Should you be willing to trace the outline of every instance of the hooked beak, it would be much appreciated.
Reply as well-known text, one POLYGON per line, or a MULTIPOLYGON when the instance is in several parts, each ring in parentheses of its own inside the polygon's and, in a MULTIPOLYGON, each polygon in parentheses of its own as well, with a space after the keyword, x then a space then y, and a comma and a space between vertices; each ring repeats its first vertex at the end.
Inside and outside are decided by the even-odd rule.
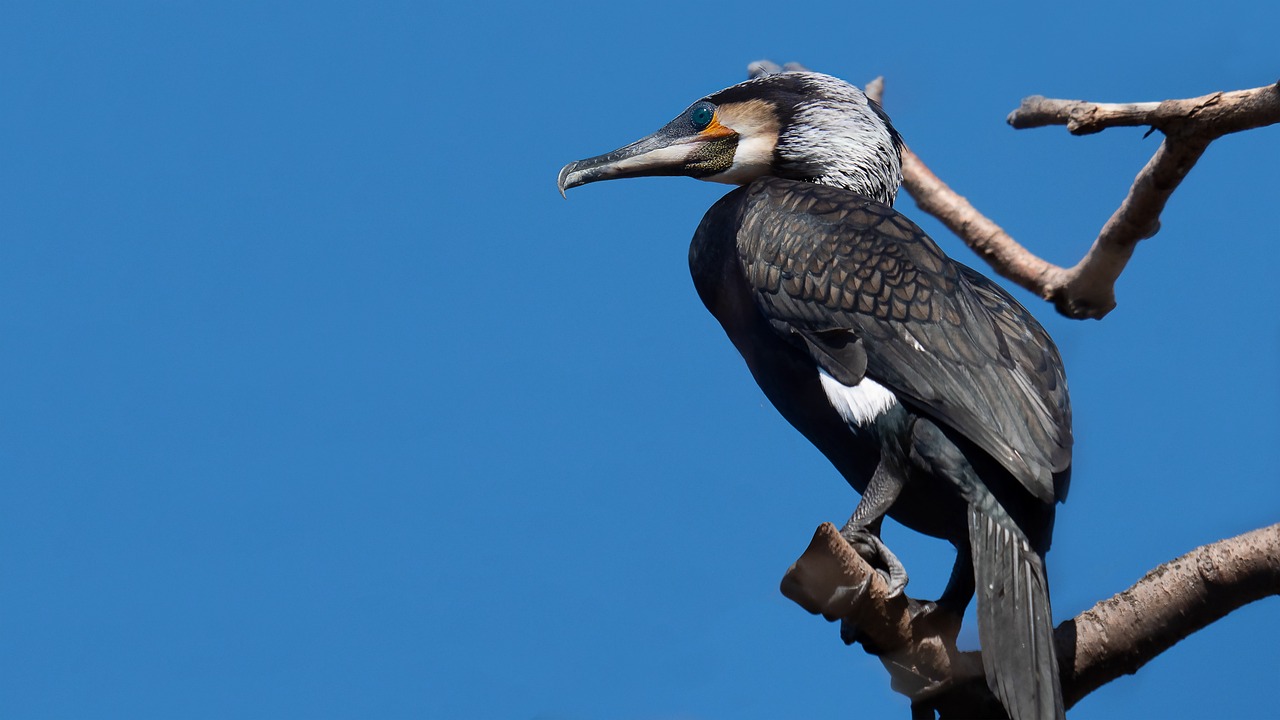
POLYGON ((732 130, 719 125, 700 132, 688 133, 676 119, 654 134, 606 154, 569 163, 558 174, 558 187, 563 197, 567 189, 603 180, 648 176, 698 175, 709 148, 737 138, 732 130))

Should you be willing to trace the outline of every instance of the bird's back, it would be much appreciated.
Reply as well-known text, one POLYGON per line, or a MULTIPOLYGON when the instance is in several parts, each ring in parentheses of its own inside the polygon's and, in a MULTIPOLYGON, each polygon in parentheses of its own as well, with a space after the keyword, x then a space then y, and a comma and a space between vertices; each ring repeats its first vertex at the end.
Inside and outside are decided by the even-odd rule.
POLYGON ((846 190, 779 178, 762 178, 725 196, 706 215, 695 236, 689 260, 701 295, 717 318, 730 309, 740 316, 756 311, 777 336, 809 353, 816 365, 849 386, 868 376, 984 449, 1041 501, 1061 500, 1072 441, 1066 380, 1056 346, 1032 315, 1005 291, 980 274, 948 258, 922 230, 891 207, 846 190))

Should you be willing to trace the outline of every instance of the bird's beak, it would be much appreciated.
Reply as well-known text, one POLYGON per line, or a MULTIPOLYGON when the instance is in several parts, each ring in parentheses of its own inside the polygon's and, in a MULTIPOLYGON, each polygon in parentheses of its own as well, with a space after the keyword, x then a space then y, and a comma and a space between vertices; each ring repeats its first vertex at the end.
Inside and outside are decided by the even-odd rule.
POLYGON ((567 189, 602 180, 649 176, 696 175, 710 148, 736 137, 732 130, 717 124, 700 132, 690 132, 678 118, 654 134, 606 154, 569 163, 559 172, 558 187, 563 197, 567 189))

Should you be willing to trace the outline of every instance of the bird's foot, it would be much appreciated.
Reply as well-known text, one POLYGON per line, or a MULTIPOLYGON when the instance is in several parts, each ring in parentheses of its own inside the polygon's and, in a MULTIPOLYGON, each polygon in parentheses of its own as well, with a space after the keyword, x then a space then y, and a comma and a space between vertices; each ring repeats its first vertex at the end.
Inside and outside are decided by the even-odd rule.
POLYGON ((935 635, 947 639, 953 647, 960 630, 963 618, 963 612, 957 613, 946 604, 932 601, 920 601, 908 597, 908 611, 913 627, 921 628, 924 635, 935 635))
POLYGON ((880 656, 885 650, 875 643, 868 633, 864 632, 856 622, 848 618, 843 618, 840 622, 840 637, 843 643, 847 645, 860 644, 869 655, 880 656))
POLYGON ((874 568, 884 579, 888 588, 887 597, 892 598, 901 594, 905 588, 909 579, 903 565, 875 533, 864 527, 846 525, 841 534, 854 550, 874 568))

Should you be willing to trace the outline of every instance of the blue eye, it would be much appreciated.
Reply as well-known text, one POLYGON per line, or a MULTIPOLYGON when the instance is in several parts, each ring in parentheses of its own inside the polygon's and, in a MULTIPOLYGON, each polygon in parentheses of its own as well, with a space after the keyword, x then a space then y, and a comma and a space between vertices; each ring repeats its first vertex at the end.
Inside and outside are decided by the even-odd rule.
POLYGON ((692 123, 695 129, 700 131, 706 129, 710 124, 714 116, 714 107, 709 104, 701 104, 692 109, 690 117, 692 123))

